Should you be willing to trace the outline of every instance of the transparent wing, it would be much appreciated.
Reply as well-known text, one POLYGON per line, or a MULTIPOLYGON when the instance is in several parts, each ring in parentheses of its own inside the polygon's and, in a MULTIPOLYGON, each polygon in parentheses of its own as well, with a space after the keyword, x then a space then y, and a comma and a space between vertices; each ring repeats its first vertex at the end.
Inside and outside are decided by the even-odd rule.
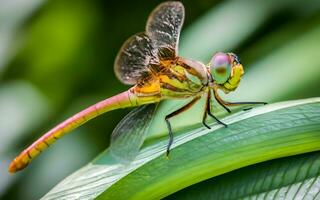
POLYGON ((114 130, 111 137, 111 141, 110 145, 109 150, 112 156, 121 161, 125 163, 130 162, 136 157, 139 152, 139 150, 143 143, 147 134, 149 125, 152 121, 157 105, 158 104, 148 104, 139 107, 130 112, 125 118, 121 120, 114 130))
POLYGON ((154 54, 154 49, 150 39, 145 33, 138 33, 129 38, 123 45, 117 55, 114 66, 115 73, 119 80, 126 84, 132 85, 138 83, 136 82, 142 78, 140 77, 146 76, 150 74, 150 70, 148 68, 149 64, 153 62, 157 62, 157 58, 154 54))
POLYGON ((153 46, 149 37, 144 33, 137 33, 129 38, 122 46, 116 58, 114 65, 114 70, 116 75, 120 81, 126 84, 132 85, 137 83, 137 81, 141 79, 141 77, 149 75, 150 71, 148 67, 150 63, 156 63, 157 58, 154 56, 154 52, 153 46))
POLYGON ((166 2, 161 4, 157 7, 155 9, 150 15, 147 22, 146 29, 146 33, 153 42, 155 46, 158 51, 158 54, 160 58, 168 59, 173 58, 178 55, 178 45, 180 33, 184 20, 184 13, 185 13, 183 4, 180 2, 174 1, 176 2, 166 2))

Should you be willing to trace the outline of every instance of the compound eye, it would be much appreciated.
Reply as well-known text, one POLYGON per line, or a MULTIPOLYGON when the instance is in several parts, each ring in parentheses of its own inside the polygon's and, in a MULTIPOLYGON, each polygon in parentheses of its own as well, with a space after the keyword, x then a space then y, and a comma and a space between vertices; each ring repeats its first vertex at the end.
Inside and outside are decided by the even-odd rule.
POLYGON ((213 78, 216 83, 221 84, 225 83, 229 78, 231 74, 231 69, 232 65, 231 64, 231 60, 229 55, 225 53, 219 52, 220 53, 216 53, 211 60, 210 67, 210 71, 213 78))

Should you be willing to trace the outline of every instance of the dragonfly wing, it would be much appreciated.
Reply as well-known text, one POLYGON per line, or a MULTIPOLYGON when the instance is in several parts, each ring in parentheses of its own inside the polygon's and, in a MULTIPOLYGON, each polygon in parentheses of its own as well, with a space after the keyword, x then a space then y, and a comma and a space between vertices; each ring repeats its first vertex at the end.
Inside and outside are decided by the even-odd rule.
POLYGON ((178 45, 180 33, 184 20, 184 13, 185 13, 183 4, 180 2, 174 1, 176 2, 166 2, 159 5, 150 15, 147 22, 146 29, 146 33, 150 38, 153 42, 155 46, 158 51, 158 54, 161 59, 171 59, 176 57, 178 52, 178 45))
POLYGON ((125 118, 121 120, 114 130, 111 137, 111 141, 109 151, 114 158, 123 162, 130 162, 136 157, 139 152, 139 150, 143 143, 148 132, 148 128, 153 119, 157 104, 148 104, 139 107, 130 112, 125 118))
POLYGON ((149 37, 144 33, 138 33, 129 38, 123 45, 120 50, 115 60, 114 66, 114 70, 116 75, 120 81, 126 84, 132 85, 137 83, 142 77, 150 75, 150 71, 148 67, 151 63, 157 62, 157 58, 154 50, 153 45, 149 37))
POLYGON ((166 60, 175 58, 177 54, 179 38, 184 19, 184 8, 181 2, 166 2, 159 5, 150 15, 147 22, 145 33, 139 33, 129 38, 123 45, 116 58, 114 66, 115 73, 119 80, 126 84, 132 85, 135 84, 144 77, 151 75, 150 67, 159 65, 159 59, 166 60))
POLYGON ((159 59, 166 60, 175 58, 177 54, 179 38, 184 19, 184 8, 181 2, 166 2, 159 5, 150 15, 147 22, 145 33, 139 33, 129 38, 123 45, 116 58, 114 66, 115 73, 119 80, 126 84, 132 85, 135 84, 144 77, 151 75, 150 67, 159 65, 159 59))

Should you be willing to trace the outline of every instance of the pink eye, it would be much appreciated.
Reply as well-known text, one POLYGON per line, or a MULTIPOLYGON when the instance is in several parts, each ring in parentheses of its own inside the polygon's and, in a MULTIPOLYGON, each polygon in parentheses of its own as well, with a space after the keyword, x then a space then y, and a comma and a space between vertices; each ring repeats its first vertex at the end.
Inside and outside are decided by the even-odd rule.
POLYGON ((229 55, 225 53, 219 52, 220 53, 216 53, 211 60, 210 67, 210 71, 216 83, 221 84, 225 83, 229 78, 231 74, 231 60, 229 55))
POLYGON ((212 60, 213 61, 212 64, 217 67, 218 66, 227 65, 231 63, 231 61, 229 55, 224 53, 219 53, 215 54, 212 60))

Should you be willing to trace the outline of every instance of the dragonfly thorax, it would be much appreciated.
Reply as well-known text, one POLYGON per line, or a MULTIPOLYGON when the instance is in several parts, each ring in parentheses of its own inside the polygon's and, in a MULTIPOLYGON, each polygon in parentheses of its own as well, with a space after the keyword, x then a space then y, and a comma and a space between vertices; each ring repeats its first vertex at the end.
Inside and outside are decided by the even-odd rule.
POLYGON ((134 93, 139 96, 147 96, 152 95, 159 96, 163 99, 182 98, 187 98, 187 97, 200 95, 208 84, 208 80, 207 71, 205 65, 199 62, 185 59, 180 57, 174 60, 163 61, 158 67, 157 72, 155 72, 153 76, 149 76, 138 83, 134 88, 134 93))

